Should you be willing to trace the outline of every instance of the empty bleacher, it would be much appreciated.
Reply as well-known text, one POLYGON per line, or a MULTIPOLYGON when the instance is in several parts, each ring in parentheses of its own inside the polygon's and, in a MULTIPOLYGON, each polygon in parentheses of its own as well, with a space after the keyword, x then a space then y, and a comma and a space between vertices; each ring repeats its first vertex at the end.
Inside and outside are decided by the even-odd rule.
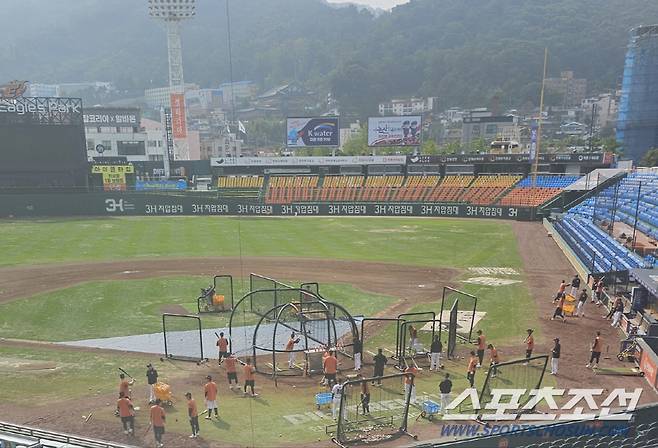
POLYGON ((615 234, 619 242, 615 241, 616 245, 623 247, 627 251, 632 250, 644 256, 644 265, 648 267, 656 265, 657 261, 655 254, 657 249, 655 240, 658 239, 658 173, 650 171, 629 174, 615 185, 609 187, 572 208, 568 211, 563 220, 576 220, 580 222, 587 222, 597 229, 603 228, 610 229, 612 234, 608 238, 614 241, 615 234), (636 235, 632 229, 638 230, 636 235), (631 235, 635 236, 634 240, 631 235))
POLYGON ((263 176, 222 176, 218 178, 218 189, 258 189, 262 187, 264 182, 263 176))
POLYGON ((554 176, 538 176, 538 187, 530 187, 530 178, 522 179, 522 175, 492 174, 482 175, 450 175, 443 177, 436 175, 328 175, 324 176, 312 175, 273 175, 265 182, 263 176, 227 176, 218 178, 219 194, 228 197, 256 197, 261 190, 266 204, 287 204, 305 202, 411 202, 456 203, 479 205, 492 205, 499 201, 502 205, 531 206, 540 205, 562 191, 563 185, 567 185, 574 181, 576 177, 554 176))
POLYGON ((425 199, 427 202, 460 202, 460 199, 467 189, 475 179, 475 175, 450 175, 443 178, 441 182, 429 192, 425 199))
POLYGON ((217 183, 218 189, 218 195, 220 198, 235 199, 259 199, 264 183, 264 176, 220 176, 217 183))
POLYGON ((489 205, 495 202, 501 194, 505 193, 509 189, 523 178, 519 175, 479 175, 473 182, 461 198, 462 201, 468 203, 476 205, 489 205))
POLYGON ((313 200, 315 195, 319 180, 319 176, 272 176, 269 180, 267 191, 265 195, 265 202, 268 204, 289 204, 295 202, 308 202, 313 200))
POLYGON ((337 175, 331 175, 329 176, 325 176, 321 186, 318 190, 316 195, 315 200, 320 201, 336 202, 355 201, 359 189, 364 185, 365 177, 361 175, 356 176, 352 175, 343 176, 337 175))
POLYGON ((648 171, 644 172, 631 173, 617 184, 609 187, 596 196, 587 200, 570 210, 571 213, 592 218, 596 207, 596 221, 613 220, 623 222, 631 226, 635 225, 636 204, 637 206, 637 230, 654 239, 658 239, 658 174, 648 171))
POLYGON ((563 189, 580 178, 576 176, 538 175, 533 183, 533 176, 529 176, 520 181, 516 186, 500 199, 499 204, 509 206, 537 207, 552 199, 563 191, 563 189))
POLYGON ((567 214, 561 220, 554 222, 554 227, 589 271, 594 272, 600 272, 621 271, 645 266, 643 260, 633 252, 624 247, 590 220, 571 214, 567 214))
POLYGON ((359 188, 355 199, 360 202, 385 202, 389 201, 393 191, 399 189, 404 182, 404 176, 399 175, 395 176, 377 175, 379 176, 371 176, 367 177, 363 186, 359 188))
POLYGON ((431 175, 426 176, 408 176, 403 185, 393 191, 391 198, 391 201, 398 202, 414 202, 423 201, 428 194, 437 186, 440 180, 440 176, 431 175))

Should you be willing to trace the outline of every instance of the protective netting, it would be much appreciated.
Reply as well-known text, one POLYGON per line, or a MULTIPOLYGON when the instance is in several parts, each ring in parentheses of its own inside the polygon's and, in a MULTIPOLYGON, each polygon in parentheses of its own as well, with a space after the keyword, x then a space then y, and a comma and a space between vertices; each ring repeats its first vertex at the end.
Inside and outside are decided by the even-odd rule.
POLYGON ((403 362, 401 367, 406 367, 410 365, 423 366, 429 366, 429 355, 432 342, 435 336, 440 337, 441 333, 440 328, 440 321, 433 319, 424 319, 420 320, 403 321, 400 325, 400 345, 398 349, 398 354, 403 362))
MULTIPOLYGON (((548 361, 548 355, 541 355, 532 357, 528 359, 521 359, 498 364, 495 368, 490 367, 482 389, 480 393, 480 403, 482 408, 492 400, 492 391, 495 389, 524 389, 527 391, 540 388, 548 361)), ((521 398, 519 408, 523 407, 530 399, 530 395, 527 393, 521 398)))
POLYGON ((397 374, 376 378, 365 378, 347 382, 343 386, 339 404, 335 401, 333 406, 339 406, 338 421, 336 435, 337 440, 341 443, 363 442, 367 443, 382 442, 398 434, 406 432, 409 409, 410 394, 405 392, 405 374, 397 374))
POLYGON ((455 300, 450 310, 449 318, 448 331, 448 336, 447 357, 450 358, 454 357, 456 348, 457 338, 457 329, 458 311, 459 301, 455 300))
POLYGON ((363 365, 371 365, 373 358, 381 347, 386 357, 396 356, 397 346, 397 335, 399 322, 399 318, 365 318, 361 320, 361 335, 363 346, 363 365))
POLYGON ((442 327, 446 326, 449 320, 449 312, 452 308, 455 302, 458 302, 459 324, 457 330, 458 336, 467 342, 474 342, 473 329, 475 321, 477 308, 477 297, 468 293, 444 286, 443 290, 440 319, 442 323, 442 327))
POLYGON ((232 311, 234 301, 233 280, 231 275, 219 275, 213 277, 213 284, 208 288, 203 288, 199 297, 197 300, 199 313, 211 313, 232 311))
POLYGON ((171 314, 163 314, 162 319, 163 324, 164 346, 164 352, 166 357, 170 359, 197 360, 195 361, 204 360, 204 355, 201 321, 198 316, 171 314))

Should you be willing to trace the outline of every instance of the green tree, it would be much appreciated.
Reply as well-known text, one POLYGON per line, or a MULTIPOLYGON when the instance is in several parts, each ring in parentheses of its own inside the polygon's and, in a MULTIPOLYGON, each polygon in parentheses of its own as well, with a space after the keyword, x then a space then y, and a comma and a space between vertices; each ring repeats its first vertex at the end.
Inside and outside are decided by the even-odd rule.
POLYGON ((484 138, 480 137, 480 138, 472 140, 470 144, 470 152, 475 152, 479 151, 480 153, 484 153, 489 152, 490 146, 490 145, 484 138))
POLYGON ((647 151, 642 158, 639 164, 644 167, 658 167, 658 148, 654 148, 647 151))
POLYGON ((343 155, 354 156, 362 155, 366 155, 369 153, 369 149, 367 145, 367 132, 365 128, 361 128, 361 129, 356 135, 351 137, 343 146, 341 151, 343 155))
POLYGON ((461 152, 462 151, 462 147, 460 142, 454 141, 443 145, 440 149, 440 153, 443 154, 456 154, 461 152))
POLYGON ((435 155, 439 153, 439 150, 438 146, 434 140, 426 140, 423 144, 421 148, 421 154, 431 155, 435 155))

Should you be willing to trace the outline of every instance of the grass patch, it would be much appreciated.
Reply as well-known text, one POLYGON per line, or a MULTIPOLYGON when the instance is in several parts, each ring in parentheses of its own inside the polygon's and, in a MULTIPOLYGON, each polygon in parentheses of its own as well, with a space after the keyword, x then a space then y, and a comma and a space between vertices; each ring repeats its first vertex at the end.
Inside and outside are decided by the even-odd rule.
MULTIPOLYGON (((191 313, 197 313, 196 298, 201 287, 208 284, 208 278, 193 276, 189 277, 163 277, 140 280, 87 282, 73 287, 18 300, 0 305, 0 337, 53 341, 64 341, 161 332, 161 315, 165 306, 176 305, 191 313)), ((321 292, 326 299, 342 304, 354 315, 372 315, 392 304, 397 298, 366 292, 346 284, 321 284, 321 292)), ((218 314, 203 314, 202 321, 204 328, 228 327, 229 312, 218 314)), ((241 287, 242 282, 248 288, 248 282, 234 281, 236 303, 243 294, 241 287)))
POLYGON ((0 265, 12 265, 139 258, 218 256, 260 256, 305 257, 391 262, 402 264, 453 267, 484 266, 520 267, 514 235, 508 223, 485 220, 459 219, 369 218, 276 218, 253 219, 223 217, 127 217, 96 219, 6 220, 0 222, 0 246, 3 254, 0 265))

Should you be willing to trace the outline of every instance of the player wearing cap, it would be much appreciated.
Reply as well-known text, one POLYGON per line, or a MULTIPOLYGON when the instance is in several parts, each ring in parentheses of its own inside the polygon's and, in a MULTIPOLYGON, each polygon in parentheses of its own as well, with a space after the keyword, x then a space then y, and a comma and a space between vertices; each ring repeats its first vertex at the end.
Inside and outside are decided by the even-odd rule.
POLYGON ((214 410, 215 417, 218 419, 219 418, 217 404, 216 402, 218 389, 216 383, 212 379, 211 374, 206 377, 207 382, 204 386, 204 394, 206 402, 207 414, 205 419, 210 420, 212 417, 212 411, 214 410))
POLYGON ((196 403, 192 396, 191 392, 186 392, 185 397, 187 398, 187 402, 188 414, 192 431, 190 438, 197 438, 200 431, 199 423, 198 418, 198 411, 196 403))

